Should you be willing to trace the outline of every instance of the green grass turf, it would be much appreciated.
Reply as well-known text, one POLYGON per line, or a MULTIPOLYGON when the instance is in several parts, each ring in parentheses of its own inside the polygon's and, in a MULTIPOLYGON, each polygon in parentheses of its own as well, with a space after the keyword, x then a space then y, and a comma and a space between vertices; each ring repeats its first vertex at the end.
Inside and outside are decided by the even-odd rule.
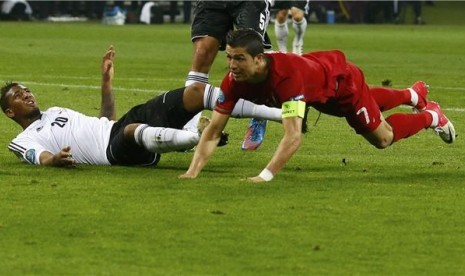
MULTIPOLYGON (((459 275, 465 273, 463 257, 465 228, 464 143, 460 136, 454 145, 446 145, 428 129, 383 151, 375 149, 352 131, 342 119, 322 115, 315 127, 317 112, 310 111, 310 129, 300 150, 272 182, 258 185, 242 182, 241 178, 258 174, 273 154, 282 133, 280 125, 269 123, 264 144, 256 152, 242 152, 239 147, 249 121, 232 119, 226 128, 230 135, 230 145, 218 149, 198 179, 180 182, 177 178, 189 165, 193 153, 173 153, 164 155, 156 169, 82 166, 76 169, 43 168, 23 164, 7 150, 7 144, 21 129, 5 117, 0 120, 0 249, 0 275, 32 274, 43 275, 79 274, 84 275, 364 275, 382 274, 403 275, 459 275)), ((131 25, 118 27, 95 24, 0 23, 0 80, 21 80, 34 91, 43 109, 55 105, 68 107, 96 116, 99 106, 100 60, 107 47, 112 43, 117 50, 115 87, 118 113, 122 115, 132 106, 166 90, 182 86, 190 66, 191 48, 188 25, 139 26, 131 25)), ((463 76, 465 30, 463 26, 443 25, 335 25, 309 25, 304 50, 341 49, 365 71, 367 82, 376 85, 389 78, 395 87, 405 87, 422 78, 431 85, 430 98, 439 101, 461 136, 464 128, 465 83, 463 76)), ((224 54, 220 52, 211 74, 212 83, 218 85, 226 70, 224 54)), ((401 112, 411 112, 406 108, 397 108, 401 112)))

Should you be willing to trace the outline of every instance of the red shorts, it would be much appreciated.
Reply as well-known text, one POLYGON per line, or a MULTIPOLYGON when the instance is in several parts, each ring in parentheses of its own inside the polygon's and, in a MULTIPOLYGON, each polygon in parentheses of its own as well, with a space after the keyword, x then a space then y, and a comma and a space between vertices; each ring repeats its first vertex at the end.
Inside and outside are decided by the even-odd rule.
POLYGON ((348 72, 347 76, 339 80, 335 98, 330 98, 326 103, 314 105, 316 109, 324 113, 340 117, 345 117, 349 125, 359 134, 369 133, 374 131, 381 124, 381 112, 378 105, 373 97, 371 96, 370 89, 366 83, 363 73, 359 68, 348 62, 348 72))

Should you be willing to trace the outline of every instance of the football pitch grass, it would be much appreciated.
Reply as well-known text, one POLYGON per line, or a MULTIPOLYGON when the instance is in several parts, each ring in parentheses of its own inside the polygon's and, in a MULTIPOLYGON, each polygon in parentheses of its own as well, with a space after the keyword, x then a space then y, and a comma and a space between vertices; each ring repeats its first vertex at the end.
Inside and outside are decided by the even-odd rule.
MULTIPOLYGON (((407 87, 417 80, 426 80, 430 85, 429 99, 439 102, 448 116, 454 123, 459 136, 455 144, 446 145, 429 129, 384 150, 377 150, 355 134, 343 119, 322 115, 316 124, 318 112, 310 111, 309 130, 298 152, 271 183, 255 184, 240 181, 244 177, 257 175, 268 162, 282 135, 281 125, 269 122, 263 145, 255 152, 241 152, 240 145, 249 120, 231 119, 226 129, 230 134, 230 144, 218 149, 199 177, 189 181, 176 179, 188 168, 193 153, 166 153, 156 168, 137 168, 80 166, 75 169, 47 168, 22 164, 7 148, 8 142, 22 129, 4 116, 0 121, 0 266, 1 275, 287 275, 459 275, 465 273, 465 181, 463 129, 465 125, 465 91, 464 68, 465 30, 463 26, 363 25, 309 25, 304 50, 340 49, 364 70, 368 84, 379 85, 385 80, 391 80, 394 87, 407 87)), ((0 23, 0 81, 12 80, 23 82, 34 92, 42 109, 53 106, 69 107, 89 115, 97 115, 100 104, 100 60, 108 46, 116 47, 115 86, 117 112, 119 117, 131 107, 165 91, 182 86, 190 66, 192 50, 188 25, 104 26, 97 23, 69 24, 23 23, 0 23)), ((218 85, 227 70, 224 53, 219 53, 210 77, 213 84, 218 85)), ((395 112, 411 112, 405 106, 395 112)))

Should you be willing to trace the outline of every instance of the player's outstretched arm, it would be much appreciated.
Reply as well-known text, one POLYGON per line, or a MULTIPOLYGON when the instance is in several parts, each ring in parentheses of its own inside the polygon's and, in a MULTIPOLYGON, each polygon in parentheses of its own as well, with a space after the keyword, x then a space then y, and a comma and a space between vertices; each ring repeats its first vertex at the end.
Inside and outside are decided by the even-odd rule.
POLYGON ((69 146, 64 148, 59 152, 55 154, 51 153, 52 152, 45 151, 41 153, 39 158, 40 160, 40 164, 45 166, 66 167, 76 167, 76 162, 72 156, 71 152, 71 148, 69 146))
POLYGON ((226 125, 230 115, 224 115, 213 110, 212 118, 210 123, 205 129, 202 133, 199 144, 197 146, 192 160, 189 168, 186 173, 179 176, 179 178, 186 179, 192 179, 197 177, 200 172, 207 163, 210 157, 213 153, 216 148, 221 137, 221 134, 226 125))
POLYGON ((101 108, 99 117, 106 117, 111 120, 116 120, 116 115, 112 83, 114 75, 114 66, 113 62, 115 54, 114 46, 110 46, 103 57, 101 67, 102 72, 101 91, 101 108))
POLYGON ((283 168, 296 151, 297 151, 301 144, 302 136, 301 130, 302 128, 303 119, 298 117, 293 117, 291 118, 284 118, 282 123, 284 130, 284 135, 279 144, 272 158, 269 162, 266 167, 258 176, 247 178, 247 181, 252 182, 260 182, 271 181, 274 176, 283 168))

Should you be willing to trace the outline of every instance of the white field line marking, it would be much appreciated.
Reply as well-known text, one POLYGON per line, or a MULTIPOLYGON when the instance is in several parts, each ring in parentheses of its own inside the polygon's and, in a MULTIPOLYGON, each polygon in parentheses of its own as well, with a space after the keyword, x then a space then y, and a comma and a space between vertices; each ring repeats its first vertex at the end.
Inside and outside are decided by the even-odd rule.
MULTIPOLYGON (((57 83, 39 82, 27 81, 23 84, 31 84, 39 86, 44 86, 65 87, 69 87, 89 89, 100 89, 100 86, 88 85, 64 84, 66 83, 57 83)), ((140 92, 147 93, 160 94, 169 91, 169 89, 165 90, 156 90, 150 89, 134 88, 114 87, 114 91, 123 91, 140 92)), ((450 90, 465 91, 465 86, 464 88, 458 87, 435 87, 435 89, 440 90, 440 89, 445 90, 450 90)), ((450 111, 461 112, 465 112, 465 108, 442 108, 443 110, 450 111)), ((84 79, 93 79, 92 77, 86 78, 88 77, 67 77, 65 78, 84 79)), ((128 78, 128 80, 142 80, 146 81, 148 79, 138 78, 128 78)), ((6 81, 1 79, 0 82, 4 83, 6 81)), ((168 81, 171 79, 161 79, 168 81)), ((411 108, 410 106, 405 108, 411 108)))

